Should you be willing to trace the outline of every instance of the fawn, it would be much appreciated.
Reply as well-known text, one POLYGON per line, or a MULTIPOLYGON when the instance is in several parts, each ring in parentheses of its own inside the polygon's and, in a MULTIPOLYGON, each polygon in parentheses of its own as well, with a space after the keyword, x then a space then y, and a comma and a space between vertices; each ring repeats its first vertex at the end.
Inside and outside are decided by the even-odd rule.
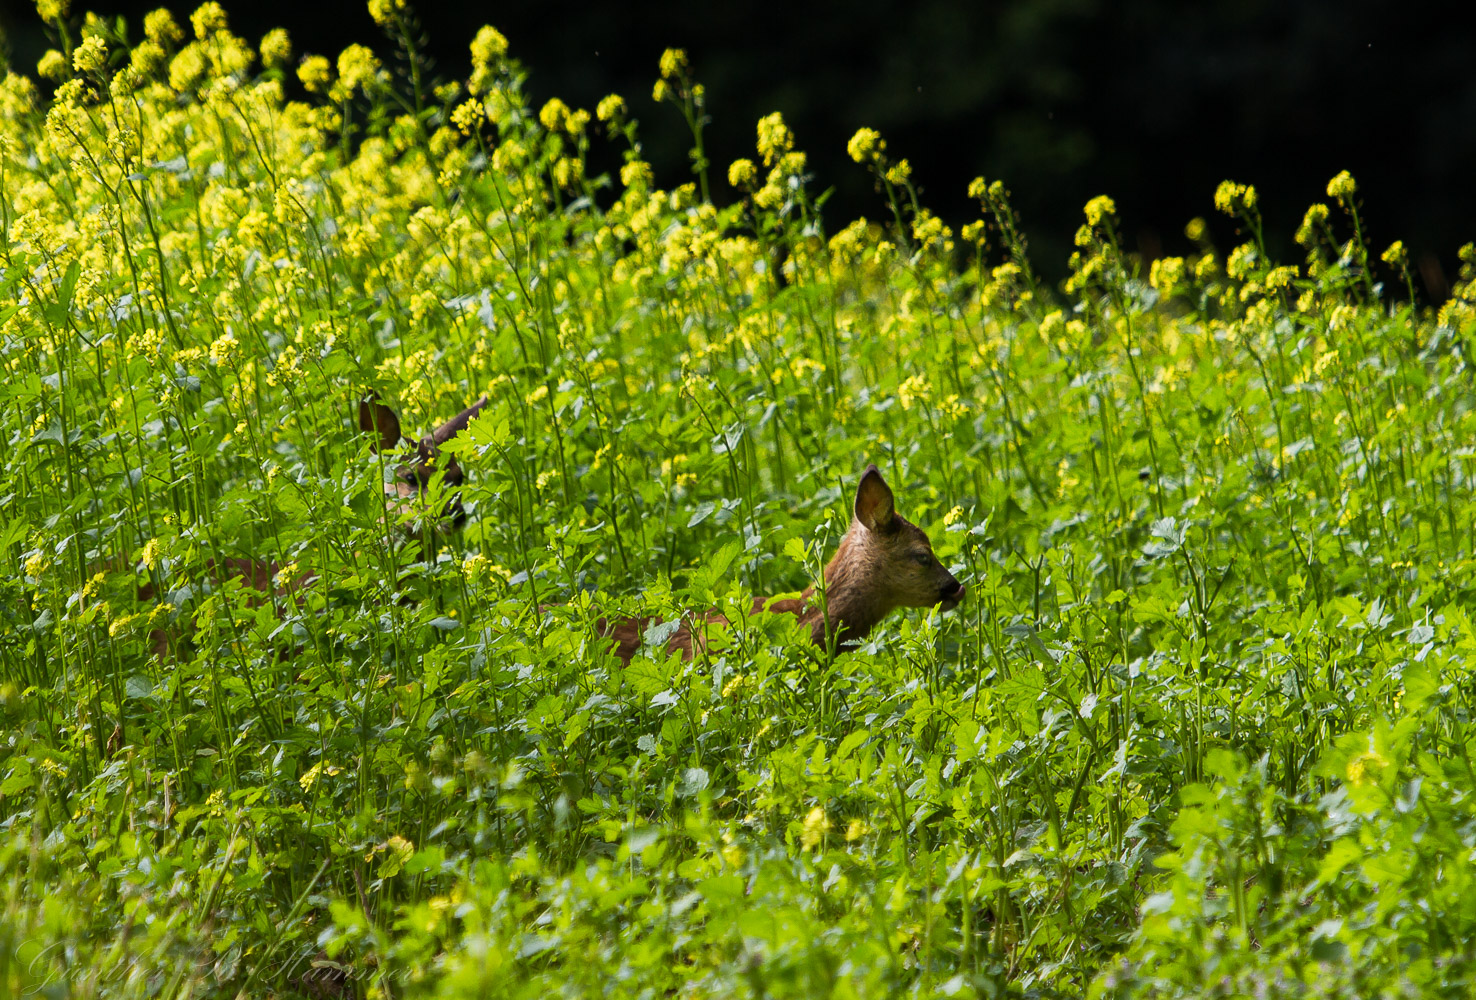
MULTIPOLYGON (((386 518, 412 510, 420 490, 428 484, 440 464, 441 447, 463 430, 488 404, 485 396, 424 437, 411 441, 403 439, 398 416, 372 393, 358 402, 358 425, 361 431, 375 435, 374 449, 381 454, 407 445, 414 452, 396 467, 394 481, 384 483, 386 518)), ((263 596, 247 601, 253 606, 269 598, 280 612, 282 599, 308 585, 313 577, 306 573, 289 580, 278 580, 278 565, 274 560, 245 557, 225 557, 206 560, 206 576, 215 587, 239 578, 244 587, 263 596)), ((455 493, 443 509, 444 520, 436 526, 443 530, 461 525, 467 515, 455 493)), ((154 655, 167 656, 173 635, 170 629, 152 628, 149 634, 149 646, 154 655)), ((460 486, 465 476, 453 456, 446 455, 443 480, 448 487, 460 486)), ((116 557, 94 563, 88 573, 104 574, 133 568, 126 560, 116 557)), ((148 603, 161 596, 152 580, 136 587, 137 601, 148 603)))
MULTIPOLYGON (((953 609, 964 597, 967 589, 937 559, 925 532, 895 512, 893 493, 874 464, 867 467, 860 478, 855 496, 852 522, 824 571, 824 606, 817 600, 814 586, 804 590, 798 599, 754 599, 753 612, 766 610, 797 615, 816 645, 825 647, 832 635, 838 644, 862 639, 894 608, 938 606, 945 611, 953 609)), ((614 640, 614 655, 627 664, 641 646, 644 631, 653 620, 649 616, 598 623, 605 638, 614 640)), ((665 647, 689 660, 702 641, 685 622, 669 639, 665 647)), ((715 612, 705 615, 705 622, 727 624, 727 619, 715 612)))

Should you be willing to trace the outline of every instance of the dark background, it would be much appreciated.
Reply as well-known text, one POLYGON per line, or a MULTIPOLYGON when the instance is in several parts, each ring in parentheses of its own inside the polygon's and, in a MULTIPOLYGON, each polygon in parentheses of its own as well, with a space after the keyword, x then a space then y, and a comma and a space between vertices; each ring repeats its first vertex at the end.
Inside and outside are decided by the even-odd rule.
MULTIPOLYGON (((497 25, 527 68, 534 107, 553 95, 589 109, 607 92, 622 93, 641 122, 641 137, 663 187, 686 180, 688 135, 676 111, 649 100, 664 47, 684 46, 708 91, 715 198, 727 199, 726 164, 736 156, 751 155, 757 117, 780 109, 808 153, 818 189, 836 188, 825 212, 832 227, 859 214, 881 219, 887 213, 864 171, 845 156, 845 141, 863 124, 881 130, 892 153, 910 158, 926 204, 957 226, 975 216, 965 185, 976 174, 1003 179, 1014 194, 1038 267, 1059 277, 1085 200, 1102 192, 1116 198, 1127 244, 1150 256, 1189 251, 1182 227, 1194 215, 1206 216, 1223 251, 1236 238, 1231 223, 1213 212, 1212 192, 1222 178, 1256 184, 1274 251, 1289 261, 1300 257, 1290 238, 1307 204, 1325 198, 1325 181, 1342 168, 1355 174, 1374 249, 1400 238, 1411 248, 1430 298, 1440 298, 1460 244, 1476 238, 1476 35, 1466 5, 1355 0, 1123 0, 917 0, 911 3, 798 1, 763 5, 607 0, 601 3, 422 3, 417 9, 441 75, 465 79, 468 41, 483 22, 497 25)), ((334 55, 352 41, 390 53, 361 2, 225 1, 233 30, 255 43, 270 26, 288 27, 296 50, 334 55)), ((0 21, 16 65, 29 70, 47 43, 30 4, 0 0, 0 21)), ((128 15, 135 26, 154 2, 92 0, 102 13, 128 15)), ((173 8, 184 24, 193 4, 173 8)))

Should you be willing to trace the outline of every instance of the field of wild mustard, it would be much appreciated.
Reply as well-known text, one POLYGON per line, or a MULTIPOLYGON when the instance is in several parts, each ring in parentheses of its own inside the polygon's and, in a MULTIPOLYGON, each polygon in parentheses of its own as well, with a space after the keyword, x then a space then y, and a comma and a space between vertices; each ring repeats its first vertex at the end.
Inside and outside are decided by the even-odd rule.
POLYGON ((1120 249, 1111 199, 1090 201, 1064 288, 1038 280, 1001 181, 974 181, 980 217, 956 233, 919 203, 906 159, 862 127, 848 151, 876 179, 878 220, 828 220, 799 142, 777 113, 759 121, 755 156, 718 169, 703 154, 704 95, 681 51, 665 53, 653 96, 691 126, 693 176, 660 183, 642 157, 633 101, 529 107, 503 35, 479 31, 469 81, 431 81, 402 0, 370 0, 386 46, 299 59, 283 31, 249 45, 208 2, 182 24, 162 9, 131 25, 39 2, 58 44, 29 76, 0 77, 0 422, 4 475, 0 682, 0 993, 64 997, 919 996, 927 997, 1457 996, 1476 983, 1473 554, 1476 550, 1475 248, 1463 250, 1461 284, 1439 310, 1415 306, 1403 248, 1366 246, 1355 179, 1340 173, 1297 231, 1302 261, 1268 258, 1254 188, 1226 181, 1213 198, 1246 240, 1223 254, 1192 221, 1193 257, 1142 262, 1120 249), (858 472, 874 461, 970 594, 956 611, 895 614, 859 648, 824 657, 784 615, 747 615, 748 595, 794 593, 813 581, 847 524, 858 472), (382 487, 399 461, 358 429, 357 405, 374 392, 417 438, 485 393, 488 407, 454 443, 465 526, 443 531, 444 475, 388 518, 382 487), (602 614, 645 614, 667 624, 712 607, 736 623, 688 662, 663 654, 664 623, 628 666, 594 638, 602 614), (617 177, 591 176, 590 150, 609 143, 625 158, 617 177))

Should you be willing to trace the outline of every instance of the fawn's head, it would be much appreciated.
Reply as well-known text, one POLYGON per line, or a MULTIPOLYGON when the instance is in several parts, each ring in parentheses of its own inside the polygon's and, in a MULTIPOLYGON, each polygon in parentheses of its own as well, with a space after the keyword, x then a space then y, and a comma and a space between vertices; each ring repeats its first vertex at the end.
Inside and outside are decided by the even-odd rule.
POLYGON ((922 607, 939 606, 945 611, 953 608, 965 597, 966 589, 939 561, 925 532, 895 512, 894 495, 875 466, 870 464, 862 475, 856 491, 853 520, 833 564, 841 578, 828 584, 833 589, 837 583, 857 589, 859 599, 871 604, 878 616, 898 607, 922 607))
MULTIPOLYGON (((447 487, 461 486, 465 476, 454 455, 442 452, 441 447, 462 431, 486 406, 488 401, 485 396, 424 437, 412 440, 403 437, 398 416, 373 393, 358 402, 358 425, 360 430, 373 436, 375 450, 382 453, 405 450, 405 459, 396 466, 394 480, 384 484, 387 505, 398 515, 413 508, 416 499, 438 471, 447 487)), ((458 495, 453 493, 444 510, 441 528, 456 528, 464 522, 466 514, 458 495)))

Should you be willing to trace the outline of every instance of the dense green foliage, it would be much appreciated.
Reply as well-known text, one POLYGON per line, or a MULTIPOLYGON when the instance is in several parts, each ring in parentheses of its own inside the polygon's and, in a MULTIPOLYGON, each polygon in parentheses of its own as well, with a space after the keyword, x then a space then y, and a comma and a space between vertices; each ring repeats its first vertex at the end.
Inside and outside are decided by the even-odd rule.
POLYGON ((1064 289, 1037 285, 1002 184, 975 182, 982 219, 956 235, 917 203, 906 164, 863 129, 849 151, 875 178, 885 222, 827 226, 793 135, 777 115, 760 121, 757 161, 732 164, 718 209, 702 148, 703 94, 678 51, 666 54, 657 93, 694 127, 694 183, 658 190, 624 102, 528 109, 501 35, 478 34, 470 82, 431 89, 405 8, 378 0, 369 6, 398 48, 393 72, 364 48, 298 65, 313 104, 283 99, 284 35, 249 49, 211 3, 193 15, 194 41, 159 14, 140 43, 105 21, 51 16, 65 50, 42 64, 62 84, 45 105, 24 76, 0 79, 0 341, 6 573, 0 646, 0 991, 73 997, 285 996, 1341 996, 1461 994, 1476 980, 1470 583, 1476 540, 1471 347, 1476 253, 1439 314, 1392 302, 1381 280, 1408 288, 1402 247, 1371 260, 1346 173, 1304 220, 1298 266, 1266 259, 1255 190, 1227 182, 1214 197, 1248 242, 1147 266, 1119 251, 1111 200, 1091 201, 1064 289), (747 615, 748 595, 802 589, 845 530, 856 472, 875 461, 971 593, 955 612, 895 615, 860 648, 823 658, 784 615, 747 615), (433 484, 418 512, 387 520, 381 487, 394 468, 355 427, 356 401, 373 389, 421 433, 486 392, 490 406, 458 441, 465 529, 433 528, 447 491, 433 484), (678 617, 716 606, 738 623, 689 663, 659 655, 663 625, 627 667, 602 650, 593 621, 611 611, 678 617), (585 176, 585 153, 607 137, 627 152, 619 180, 585 176), (224 559, 257 559, 278 581, 222 580, 224 559))

